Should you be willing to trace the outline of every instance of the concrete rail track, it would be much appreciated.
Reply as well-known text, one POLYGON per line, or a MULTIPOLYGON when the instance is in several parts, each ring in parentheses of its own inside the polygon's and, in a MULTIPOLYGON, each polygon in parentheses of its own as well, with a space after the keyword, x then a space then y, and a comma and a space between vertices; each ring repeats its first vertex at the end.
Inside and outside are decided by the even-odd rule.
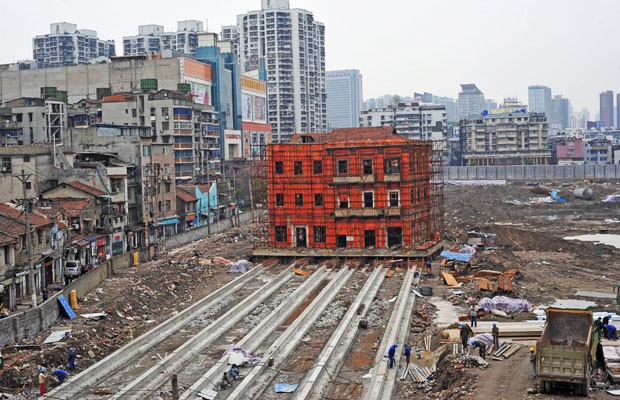
POLYGON ((402 285, 397 299, 376 357, 375 364, 371 371, 372 377, 369 383, 364 385, 363 400, 390 400, 396 377, 397 365, 393 368, 389 369, 387 353, 389 347, 395 343, 400 343, 401 347, 397 349, 398 353, 402 352, 403 343, 406 342, 411 315, 415 302, 415 295, 411 292, 415 269, 408 269, 406 276, 402 285))
POLYGON ((232 399, 258 399, 277 373, 278 369, 286 360, 299 344, 308 330, 320 316, 353 274, 353 270, 344 267, 336 273, 329 283, 312 302, 278 338, 263 356, 261 360, 239 384, 227 398, 232 399))
POLYGON ((111 399, 142 399, 153 393, 176 372, 186 364, 191 363, 192 358, 197 356, 206 347, 240 321, 268 298, 289 280, 294 275, 290 273, 296 264, 293 263, 273 279, 264 285, 190 339, 180 346, 150 369, 119 390, 111 399))
POLYGON ((317 361, 304 378, 294 396, 294 400, 317 399, 323 399, 329 387, 331 377, 337 375, 356 336, 359 328, 359 323, 368 313, 371 304, 383 282, 385 275, 383 268, 379 267, 374 270, 358 294, 335 331, 319 356, 317 361))
POLYGON ((49 398, 68 399, 78 398, 80 394, 95 387, 124 366, 131 363, 138 357, 146 353, 157 345, 185 327, 192 319, 210 309, 224 297, 228 296, 240 290, 246 285, 266 272, 262 265, 258 265, 254 269, 230 282, 174 316, 168 319, 161 324, 123 346, 107 357, 101 360, 84 371, 68 380, 65 384, 49 392, 49 398))
MULTIPOLYGON (((235 345, 252 353, 299 307, 319 286, 324 280, 330 272, 323 266, 315 272, 301 285, 292 293, 289 300, 281 304, 266 318, 239 341, 235 345)), ((188 389, 180 396, 180 400, 194 398, 196 394, 205 389, 214 388, 215 384, 229 368, 228 361, 229 356, 225 354, 202 376, 188 389)))

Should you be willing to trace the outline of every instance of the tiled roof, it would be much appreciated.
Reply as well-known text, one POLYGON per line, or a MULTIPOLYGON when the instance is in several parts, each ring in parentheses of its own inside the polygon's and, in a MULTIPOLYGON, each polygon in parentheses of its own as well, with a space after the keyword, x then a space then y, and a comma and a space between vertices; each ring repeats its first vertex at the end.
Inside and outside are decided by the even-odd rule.
POLYGON ((103 97, 103 102, 105 103, 118 102, 126 102, 126 101, 135 99, 135 97, 133 96, 122 93, 112 95, 103 97))
POLYGON ((75 181, 71 182, 63 183, 66 185, 94 196, 103 196, 108 194, 98 189, 88 185, 82 183, 80 182, 75 181))
POLYGON ((345 128, 335 129, 330 133, 324 134, 296 134, 291 137, 290 143, 331 143, 340 142, 363 141, 371 141, 388 140, 406 143, 412 141, 402 136, 397 134, 392 126, 384 126, 380 127, 345 128), (305 137, 310 138, 310 142, 306 141, 305 137))
POLYGON ((188 191, 183 189, 184 188, 177 187, 176 196, 178 198, 187 203, 195 202, 198 200, 194 195, 189 193, 188 191))
MULTIPOLYGON (((4 204, 0 204, 0 214, 12 219, 19 221, 21 224, 25 224, 25 215, 21 211, 21 210, 7 203, 2 203, 4 204)), ((35 212, 29 215, 29 222, 35 226, 35 229, 46 226, 53 225, 54 221, 49 219, 42 215, 35 212)))
POLYGON ((67 216, 72 217, 76 217, 80 215, 84 210, 91 202, 93 200, 83 199, 61 199, 57 201, 61 208, 67 212, 67 216))

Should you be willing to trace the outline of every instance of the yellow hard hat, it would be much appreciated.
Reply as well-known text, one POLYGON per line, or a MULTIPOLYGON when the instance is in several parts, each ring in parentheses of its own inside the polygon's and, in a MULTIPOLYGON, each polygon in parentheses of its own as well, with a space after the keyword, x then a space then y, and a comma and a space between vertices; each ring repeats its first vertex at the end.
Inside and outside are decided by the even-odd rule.
POLYGON ((530 352, 534 352, 535 350, 534 346, 533 348, 532 346, 529 350, 530 352))

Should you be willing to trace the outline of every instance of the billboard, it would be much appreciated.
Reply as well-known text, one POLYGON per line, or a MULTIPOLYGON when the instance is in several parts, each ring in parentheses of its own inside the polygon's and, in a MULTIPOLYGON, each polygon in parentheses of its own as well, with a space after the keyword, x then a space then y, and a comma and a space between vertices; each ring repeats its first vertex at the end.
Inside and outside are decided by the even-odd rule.
POLYGON ((211 92, 211 86, 203 83, 199 83, 191 80, 186 80, 191 86, 191 93, 194 97, 194 102, 198 104, 212 105, 211 92))
POLYGON ((252 121, 253 117, 252 96, 248 94, 242 94, 242 118, 243 120, 252 121))
POLYGON ((266 121, 265 98, 260 96, 254 96, 254 121, 259 122, 266 122, 266 121))

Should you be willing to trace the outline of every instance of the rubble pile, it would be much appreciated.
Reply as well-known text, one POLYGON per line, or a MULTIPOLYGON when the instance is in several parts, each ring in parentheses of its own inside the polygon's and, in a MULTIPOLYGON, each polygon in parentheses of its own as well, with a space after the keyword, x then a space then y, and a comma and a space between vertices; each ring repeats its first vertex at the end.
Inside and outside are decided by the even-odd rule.
MULTIPOLYGON (((27 398, 38 391, 37 373, 41 365, 48 368, 66 367, 68 362, 68 347, 76 348, 76 371, 68 371, 75 375, 108 355, 129 341, 187 307, 239 275, 228 272, 232 263, 239 259, 249 257, 251 244, 229 246, 252 237, 252 226, 233 229, 170 251, 161 255, 155 260, 122 271, 107 280, 95 290, 79 300, 78 317, 72 320, 59 319, 52 327, 31 338, 25 339, 20 344, 6 343, 1 349, 4 360, 4 368, 0 374, 0 391, 20 393, 27 398), (51 344, 42 344, 52 331, 72 330, 65 340, 51 344), (99 319, 82 318, 82 314, 105 313, 105 318, 99 319)), ((48 389, 55 385, 51 378, 48 382, 48 389)), ((233 302, 234 298, 224 298, 222 302, 233 302)), ((208 323, 208 316, 201 322, 208 323)))

